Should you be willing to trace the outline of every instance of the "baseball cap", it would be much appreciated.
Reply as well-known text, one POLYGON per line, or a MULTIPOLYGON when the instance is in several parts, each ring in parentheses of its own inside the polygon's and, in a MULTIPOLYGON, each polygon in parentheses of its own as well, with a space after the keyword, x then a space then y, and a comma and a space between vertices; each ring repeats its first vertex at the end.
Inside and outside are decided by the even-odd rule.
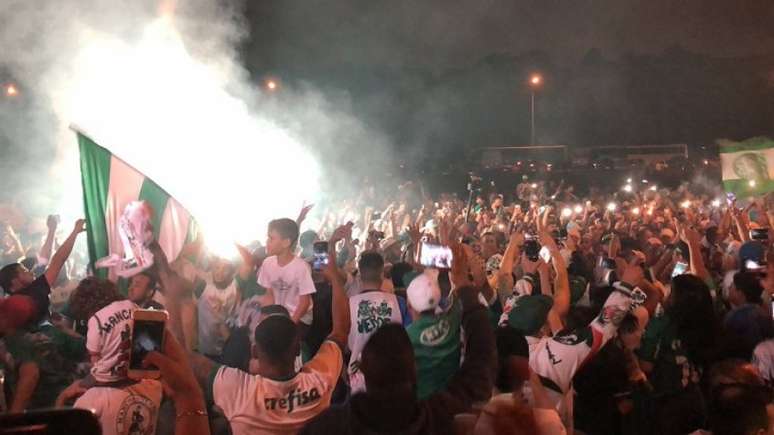
POLYGON ((553 304, 553 299, 549 296, 540 294, 540 295, 523 296, 516 298, 507 316, 507 322, 512 327, 526 335, 533 336, 538 333, 545 323, 549 312, 553 304))
POLYGON ((418 312, 422 312, 434 309, 439 305, 441 298, 441 291, 438 282, 438 269, 426 269, 423 273, 412 280, 407 289, 407 298, 410 306, 418 312))

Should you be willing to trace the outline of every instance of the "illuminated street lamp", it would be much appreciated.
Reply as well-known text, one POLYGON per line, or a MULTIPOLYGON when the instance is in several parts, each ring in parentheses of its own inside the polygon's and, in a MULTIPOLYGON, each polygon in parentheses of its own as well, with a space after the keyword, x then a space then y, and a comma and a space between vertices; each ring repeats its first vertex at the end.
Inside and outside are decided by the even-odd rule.
POLYGON ((270 91, 274 91, 279 87, 278 83, 274 80, 272 79, 270 79, 266 81, 266 88, 270 91))
POLYGON ((17 87, 13 84, 8 84, 4 87, 5 94, 9 97, 13 97, 17 96, 19 92, 18 91, 17 87))
POLYGON ((531 142, 530 140, 531 145, 535 145, 535 93, 537 89, 541 86, 543 82, 543 77, 539 74, 532 74, 529 80, 530 90, 530 108, 531 142))

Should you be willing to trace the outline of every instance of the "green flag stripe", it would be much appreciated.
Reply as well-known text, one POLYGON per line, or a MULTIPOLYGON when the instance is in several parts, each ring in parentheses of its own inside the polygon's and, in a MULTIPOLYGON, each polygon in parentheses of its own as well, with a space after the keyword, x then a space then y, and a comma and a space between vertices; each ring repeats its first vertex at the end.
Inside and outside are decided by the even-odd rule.
POLYGON ((160 186, 150 179, 146 177, 141 187, 138 200, 142 201, 146 201, 150 204, 154 211, 151 222, 153 226, 154 237, 157 241, 160 235, 162 218, 168 202, 169 196, 160 186))
POLYGON ((95 275, 102 278, 107 278, 108 269, 94 269, 94 261, 108 255, 108 244, 105 212, 107 207, 107 202, 109 187, 111 159, 111 153, 97 144, 81 133, 77 133, 80 155, 81 174, 84 199, 84 207, 87 226, 87 242, 90 260, 90 267, 95 271, 95 275))
POLYGON ((738 152, 747 151, 753 151, 762 150, 770 148, 774 148, 774 141, 770 140, 764 140, 755 142, 749 141, 724 145, 722 145, 719 149, 720 154, 734 153, 738 152))
POLYGON ((724 189, 728 192, 732 192, 742 197, 765 194, 774 190, 774 180, 757 180, 755 186, 756 187, 750 187, 749 180, 741 179, 737 179, 735 180, 723 180, 724 189))

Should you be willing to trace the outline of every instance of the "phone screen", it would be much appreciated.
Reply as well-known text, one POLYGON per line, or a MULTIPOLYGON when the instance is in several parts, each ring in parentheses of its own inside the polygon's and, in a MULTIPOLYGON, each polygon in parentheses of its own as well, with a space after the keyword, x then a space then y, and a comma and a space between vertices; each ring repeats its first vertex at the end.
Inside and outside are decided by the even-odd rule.
POLYGON ((443 269, 450 269, 452 264, 453 256, 451 249, 444 246, 425 243, 422 246, 420 261, 420 265, 427 267, 433 267, 443 269))
POLYGON ((329 256, 328 252, 329 246, 328 242, 316 242, 313 247, 313 269, 318 272, 328 265, 329 261, 329 256))
POLYGON ((688 263, 679 262, 677 263, 676 263, 672 272, 672 277, 675 277, 679 275, 685 274, 688 268, 688 263))
POLYGON ((550 263, 551 261, 551 254, 547 247, 544 246, 540 248, 539 254, 540 258, 546 263, 550 263))
POLYGON ((142 366, 142 362, 147 354, 152 351, 161 351, 165 326, 165 322, 161 321, 143 320, 135 319, 132 332, 132 347, 130 365, 130 370, 147 370, 147 368, 142 366))

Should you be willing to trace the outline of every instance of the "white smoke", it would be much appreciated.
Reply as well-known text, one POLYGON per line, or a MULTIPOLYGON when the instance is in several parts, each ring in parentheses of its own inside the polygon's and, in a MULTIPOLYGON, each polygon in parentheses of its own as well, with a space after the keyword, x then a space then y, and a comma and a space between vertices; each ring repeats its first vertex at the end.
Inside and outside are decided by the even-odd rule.
POLYGON ((20 142, 22 136, 36 140, 28 146, 56 149, 56 163, 35 195, 49 194, 51 206, 67 217, 80 215, 82 203, 75 134, 67 128, 73 123, 105 147, 153 179, 186 206, 203 227, 209 247, 226 253, 234 242, 262 238, 267 220, 283 216, 294 217, 303 202, 319 199, 320 167, 306 146, 313 139, 318 152, 326 152, 340 140, 350 143, 373 136, 353 118, 309 89, 287 94, 282 105, 258 85, 249 82, 247 73, 237 60, 235 46, 245 35, 238 7, 228 7, 232 3, 197 0, 179 2, 140 0, 103 1, 95 0, 6 0, 0 4, 0 60, 32 98, 54 112, 54 122, 41 116, 13 137, 20 142))

